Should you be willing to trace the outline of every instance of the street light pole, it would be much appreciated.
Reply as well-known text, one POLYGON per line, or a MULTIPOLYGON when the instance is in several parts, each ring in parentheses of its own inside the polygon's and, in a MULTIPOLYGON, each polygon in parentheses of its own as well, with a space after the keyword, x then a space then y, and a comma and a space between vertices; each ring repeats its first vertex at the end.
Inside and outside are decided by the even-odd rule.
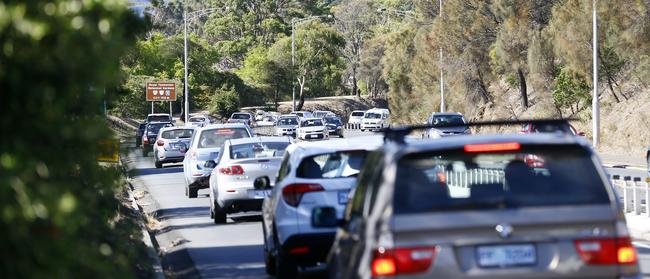
MULTIPOLYGON (((440 99, 441 101, 440 106, 440 113, 445 112, 444 90, 444 86, 443 65, 443 54, 442 47, 440 44, 439 48, 440 62, 439 60, 440 74, 440 99)), ((442 21, 442 0, 439 0, 439 16, 442 21)))
POLYGON ((188 77, 188 70, 187 55, 188 51, 187 42, 187 9, 185 5, 184 6, 184 97, 185 101, 184 108, 184 120, 185 124, 189 123, 188 120, 189 114, 189 110, 188 77))
MULTIPOLYGON (((295 73, 295 18, 292 18, 291 23, 291 31, 292 29, 291 36, 291 53, 292 69, 295 73)), ((292 77, 292 112, 295 111, 295 104, 296 106, 295 97, 295 75, 293 79, 292 77)))
POLYGON ((593 144, 594 147, 598 147, 599 143, 599 112, 598 89, 598 58, 597 54, 598 46, 597 23, 597 0, 593 0, 593 10, 592 21, 593 25, 592 36, 593 37, 592 48, 593 55, 592 59, 593 73, 593 89, 592 104, 593 144))

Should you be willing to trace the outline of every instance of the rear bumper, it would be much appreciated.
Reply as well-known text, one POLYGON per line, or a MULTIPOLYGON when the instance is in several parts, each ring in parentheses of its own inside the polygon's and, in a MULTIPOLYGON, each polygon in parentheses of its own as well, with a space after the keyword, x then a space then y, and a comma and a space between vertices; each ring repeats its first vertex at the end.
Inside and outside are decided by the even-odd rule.
POLYGON ((334 241, 335 236, 335 232, 329 232, 326 233, 299 234, 291 236, 283 243, 282 248, 285 255, 288 255, 293 258, 301 265, 314 265, 320 262, 324 262, 334 241))
POLYGON ((196 177, 190 178, 189 184, 189 188, 194 189, 205 189, 209 188, 209 183, 210 175, 206 175, 208 176, 198 177, 196 177))
POLYGON ((232 200, 224 200, 221 206, 225 209, 226 213, 232 213, 252 211, 261 211, 264 199, 234 199, 232 200))

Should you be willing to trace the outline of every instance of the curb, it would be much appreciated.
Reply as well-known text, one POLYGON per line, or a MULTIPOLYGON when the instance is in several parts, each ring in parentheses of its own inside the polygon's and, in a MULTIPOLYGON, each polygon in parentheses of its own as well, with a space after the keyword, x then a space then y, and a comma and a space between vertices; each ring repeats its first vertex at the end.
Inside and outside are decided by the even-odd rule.
MULTIPOLYGON (((147 251, 150 259, 153 261, 152 266, 154 270, 154 274, 153 278, 158 279, 164 279, 165 277, 160 257, 158 256, 157 252, 159 249, 158 244, 152 236, 150 232, 146 228, 146 224, 142 229, 142 240, 147 247, 147 251)), ((142 208, 139 205, 133 195, 133 187, 129 180, 128 185, 128 191, 129 199, 134 210, 143 218, 142 208)))

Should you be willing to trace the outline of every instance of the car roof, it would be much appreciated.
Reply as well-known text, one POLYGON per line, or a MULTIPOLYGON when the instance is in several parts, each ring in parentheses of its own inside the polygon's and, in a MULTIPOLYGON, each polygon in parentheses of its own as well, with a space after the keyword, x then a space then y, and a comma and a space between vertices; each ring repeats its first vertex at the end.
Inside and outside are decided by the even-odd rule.
POLYGON ((263 136, 262 136, 257 137, 243 138, 233 139, 229 140, 230 145, 243 144, 251 143, 268 142, 291 142, 291 139, 288 137, 263 136))
POLYGON ((175 130, 196 130, 196 128, 195 126, 191 126, 187 125, 189 126, 181 126, 165 127, 160 130, 162 133, 162 131, 175 130))
POLYGON ((212 124, 196 129, 199 131, 215 129, 224 128, 244 128, 246 129, 250 128, 246 125, 242 123, 227 123, 225 124, 212 124))
POLYGON ((310 118, 305 118, 301 120, 303 121, 318 120, 322 120, 322 118, 314 117, 308 117, 310 118))
POLYGON ((286 150, 291 154, 297 154, 291 156, 296 158, 296 160, 301 160, 305 157, 321 154, 341 151, 362 150, 372 151, 381 147, 384 142, 383 136, 379 135, 372 135, 368 136, 365 136, 350 138, 313 142, 300 142, 290 145, 286 150))
POLYGON ((409 142, 403 150, 408 153, 413 153, 463 148, 467 144, 501 143, 512 142, 517 142, 524 145, 578 145, 588 150, 592 150, 589 144, 584 138, 567 135, 563 133, 538 133, 536 134, 504 134, 482 135, 463 135, 451 137, 447 137, 436 139, 428 139, 409 142))

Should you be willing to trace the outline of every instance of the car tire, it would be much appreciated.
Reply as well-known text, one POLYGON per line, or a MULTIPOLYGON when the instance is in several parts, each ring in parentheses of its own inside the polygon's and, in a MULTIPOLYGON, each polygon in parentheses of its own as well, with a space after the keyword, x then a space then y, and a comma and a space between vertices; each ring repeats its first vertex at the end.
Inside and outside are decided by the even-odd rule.
POLYGON ((268 238, 264 221, 262 221, 264 241, 263 248, 265 266, 265 270, 268 275, 273 276, 276 274, 276 265, 275 258, 271 252, 268 248, 267 240, 268 238))
POLYGON ((197 198, 198 196, 198 189, 196 189, 188 187, 188 197, 191 198, 197 198))
POLYGON ((225 211, 222 207, 220 207, 216 200, 213 206, 214 208, 213 218, 213 222, 216 224, 226 224, 227 222, 227 215, 225 211))
POLYGON ((277 257, 275 260, 276 268, 276 278, 290 279, 297 278, 298 272, 298 266, 295 260, 291 258, 281 250, 284 250, 280 247, 279 251, 277 253, 277 257))
POLYGON ((365 132, 365 129, 361 129, 360 128, 361 132, 365 132))
POLYGON ((210 219, 214 219, 214 205, 211 201, 211 204, 209 210, 210 215, 210 219))
POLYGON ((155 167, 157 168, 161 168, 163 167, 163 163, 157 160, 155 162, 155 167))

